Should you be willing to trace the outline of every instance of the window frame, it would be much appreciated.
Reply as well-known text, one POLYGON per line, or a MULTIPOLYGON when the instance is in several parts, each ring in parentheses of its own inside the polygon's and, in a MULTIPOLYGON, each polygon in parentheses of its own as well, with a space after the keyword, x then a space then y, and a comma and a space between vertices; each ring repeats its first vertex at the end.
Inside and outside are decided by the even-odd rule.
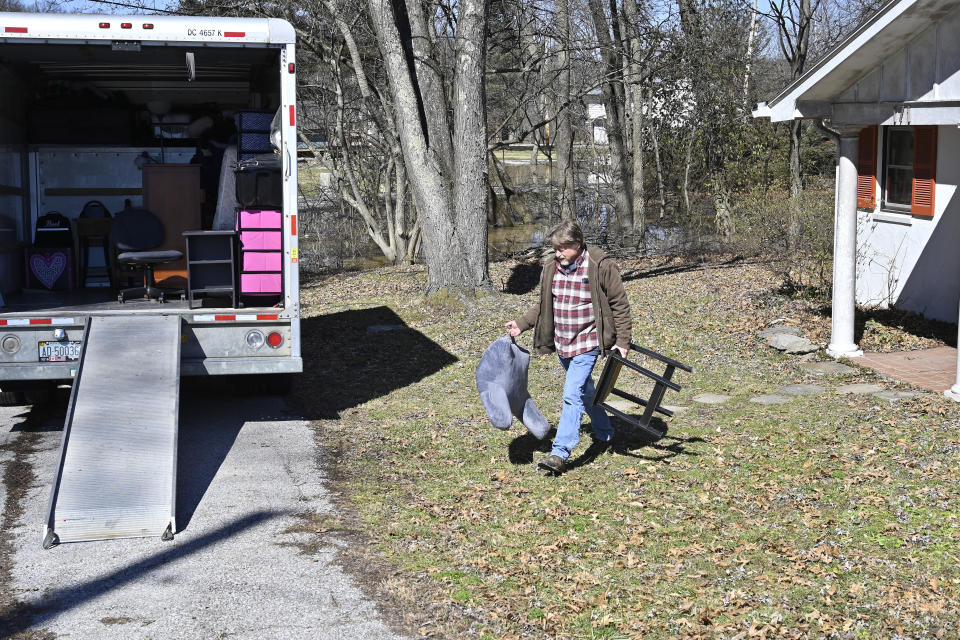
POLYGON ((913 206, 913 193, 912 186, 915 175, 915 156, 916 134, 915 127, 910 125, 893 125, 881 127, 883 131, 880 162, 880 182, 879 186, 880 194, 879 211, 887 213, 893 213, 911 215, 913 206), (911 185, 909 202, 905 203, 890 202, 888 198, 888 181, 890 168, 898 169, 909 168, 911 185), (913 140, 910 165, 895 165, 889 163, 890 140, 892 131, 909 131, 913 140))

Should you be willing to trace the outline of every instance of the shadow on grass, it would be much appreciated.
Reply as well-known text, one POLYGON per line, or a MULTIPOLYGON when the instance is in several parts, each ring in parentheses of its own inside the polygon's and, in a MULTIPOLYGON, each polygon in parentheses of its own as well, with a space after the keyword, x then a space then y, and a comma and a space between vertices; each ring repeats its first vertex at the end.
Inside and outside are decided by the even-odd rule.
POLYGON ((511 463, 517 465, 532 464, 536 452, 548 454, 551 450, 551 443, 556 433, 556 429, 551 429, 549 433, 545 436, 543 440, 538 440, 535 436, 528 432, 526 432, 512 440, 508 447, 508 456, 511 463))
POLYGON ((634 280, 650 278, 666 275, 690 272, 731 268, 744 264, 744 259, 740 256, 735 256, 723 261, 706 263, 702 262, 687 262, 676 264, 672 258, 666 258, 661 265, 648 268, 641 268, 622 271, 621 278, 624 282, 634 280))
POLYGON ((650 426, 659 432, 659 436, 654 435, 635 428, 625 421, 617 417, 612 417, 611 421, 615 430, 615 435, 611 445, 613 452, 617 454, 655 462, 663 462, 668 463, 670 459, 680 455, 699 457, 700 453, 687 447, 691 444, 705 442, 704 438, 696 437, 690 437, 686 438, 668 435, 668 427, 664 421, 655 417, 651 419, 650 426), (644 449, 648 450, 640 453, 644 449))
MULTIPOLYGON (((699 437, 684 438, 668 435, 668 426, 661 420, 655 417, 651 421, 651 426, 662 434, 657 436, 637 429, 618 417, 614 416, 610 418, 616 434, 610 442, 591 441, 590 445, 578 456, 570 458, 567 462, 568 471, 588 465, 601 455, 609 451, 615 454, 656 462, 669 463, 669 459, 680 455, 699 456, 698 452, 690 449, 687 445, 706 441, 699 437)), ((543 440, 538 440, 528 432, 518 436, 508 445, 508 455, 511 463, 517 465, 532 464, 536 453, 548 454, 551 450, 552 440, 556 433, 555 428, 551 430, 543 440)), ((590 431, 589 423, 582 428, 582 439, 589 439, 590 431)))
POLYGON ((456 362, 457 358, 418 331, 407 326, 399 316, 385 305, 367 309, 350 310, 302 319, 301 325, 304 372, 296 381, 296 402, 307 419, 338 419, 341 412, 415 383, 456 362))
POLYGON ((539 263, 520 263, 513 267, 509 277, 503 289, 504 292, 509 294, 522 295, 528 293, 537 287, 539 283, 542 271, 543 265, 539 263))
MULTIPOLYGON (((883 309, 879 308, 865 309, 857 307, 855 314, 855 329, 854 342, 859 344, 863 339, 867 323, 872 321, 885 327, 905 332, 914 336, 941 341, 948 346, 957 347, 957 324, 926 318, 914 312, 892 308, 883 309)), ((818 308, 819 315, 830 318, 833 310, 830 305, 823 305, 818 308)))

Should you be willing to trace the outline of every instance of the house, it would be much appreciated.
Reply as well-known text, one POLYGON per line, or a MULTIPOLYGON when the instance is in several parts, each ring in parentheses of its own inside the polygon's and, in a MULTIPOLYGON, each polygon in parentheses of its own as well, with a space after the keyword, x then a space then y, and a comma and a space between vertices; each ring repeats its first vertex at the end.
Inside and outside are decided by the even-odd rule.
POLYGON ((602 95, 598 89, 585 95, 583 99, 587 112, 587 120, 586 125, 589 132, 589 139, 596 145, 604 145, 608 144, 608 138, 606 128, 606 113, 602 95))
MULTIPOLYGON (((818 118, 839 140, 835 202, 835 215, 832 329, 828 353, 837 358, 863 355, 854 339, 854 304, 889 306, 914 311, 931 318, 957 323, 960 288, 960 130, 960 0, 892 0, 769 102, 760 104, 753 115, 777 121, 818 118)), ((946 394, 960 402, 960 364, 958 360, 958 380, 946 394)))
MULTIPOLYGON (((642 111, 649 122, 672 129, 679 129, 689 125, 693 118, 696 104, 690 82, 686 78, 669 82, 653 81, 649 97, 642 106, 642 111)), ((606 129, 606 111, 601 90, 594 90, 582 97, 587 110, 587 119, 586 124, 590 137, 596 145, 608 145, 608 137, 606 129)), ((630 109, 626 111, 629 119, 630 109)))

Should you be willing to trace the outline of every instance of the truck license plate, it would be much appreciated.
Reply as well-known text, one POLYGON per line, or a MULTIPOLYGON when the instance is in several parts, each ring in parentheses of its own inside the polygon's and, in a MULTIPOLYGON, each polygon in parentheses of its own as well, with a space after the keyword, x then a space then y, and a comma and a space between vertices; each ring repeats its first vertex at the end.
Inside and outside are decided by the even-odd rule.
POLYGON ((56 362, 75 361, 79 359, 81 348, 81 341, 39 341, 39 361, 44 362, 56 362))

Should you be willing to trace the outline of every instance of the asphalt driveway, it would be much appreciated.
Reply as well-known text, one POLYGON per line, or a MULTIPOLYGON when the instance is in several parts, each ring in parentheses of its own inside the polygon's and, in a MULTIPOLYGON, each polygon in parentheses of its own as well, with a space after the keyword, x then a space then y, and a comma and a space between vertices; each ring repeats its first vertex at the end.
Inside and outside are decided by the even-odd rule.
POLYGON ((178 533, 172 543, 150 538, 66 544, 42 550, 41 533, 61 439, 66 396, 63 392, 51 406, 0 408, 0 498, 5 506, 0 534, 0 637, 112 639, 129 638, 361 638, 373 640, 399 638, 351 576, 335 561, 338 550, 352 541, 324 531, 320 524, 336 514, 325 485, 325 459, 315 444, 310 424, 292 413, 280 397, 270 396, 251 397, 184 384, 181 396, 177 502, 178 533))

